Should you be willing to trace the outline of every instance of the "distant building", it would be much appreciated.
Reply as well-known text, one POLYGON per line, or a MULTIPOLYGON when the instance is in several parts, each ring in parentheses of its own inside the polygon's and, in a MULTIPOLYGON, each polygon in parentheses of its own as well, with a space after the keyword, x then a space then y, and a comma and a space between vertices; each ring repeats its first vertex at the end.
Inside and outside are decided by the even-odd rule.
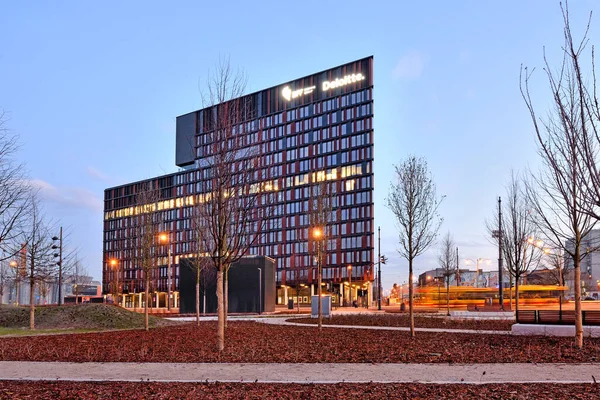
MULTIPOLYGON (((582 296, 600 297, 600 229, 593 229, 582 241, 582 252, 590 251, 581 261, 581 280, 582 296)), ((573 260, 565 256, 565 261, 567 264, 567 271, 573 271, 573 260)), ((573 242, 571 239, 567 244, 567 246, 573 248, 573 242)), ((571 284, 566 284, 572 289, 575 282, 571 281, 571 284)))

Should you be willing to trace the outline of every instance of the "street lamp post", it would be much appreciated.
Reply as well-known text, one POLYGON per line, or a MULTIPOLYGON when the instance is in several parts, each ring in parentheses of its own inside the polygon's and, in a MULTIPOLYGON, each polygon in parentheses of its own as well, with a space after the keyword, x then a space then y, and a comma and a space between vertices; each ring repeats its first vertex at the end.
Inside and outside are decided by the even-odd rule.
POLYGON ((19 296, 20 276, 20 272, 18 268, 18 264, 16 260, 11 260, 9 264, 11 268, 15 268, 15 299, 14 303, 19 306, 19 296))
POLYGON ((54 236, 52 239, 54 241, 59 241, 59 246, 53 244, 52 249, 59 249, 59 253, 54 253, 54 257, 59 257, 59 261, 56 263, 59 267, 58 298, 58 304, 59 306, 63 304, 62 293, 62 264, 63 242, 63 230, 61 225, 60 230, 59 237, 54 236))
POLYGON ((324 232, 318 227, 314 228, 313 235, 317 242, 317 263, 318 285, 317 291, 318 299, 318 328, 321 329, 322 325, 322 270, 322 243, 324 232))
POLYGON ((170 311, 171 309, 171 252, 171 247, 170 232, 164 233, 160 235, 161 242, 165 242, 168 247, 168 256, 167 277, 167 310, 170 311))
POLYGON ((115 300, 117 305, 119 305, 119 268, 118 261, 115 259, 110 259, 110 264, 112 268, 115 275, 115 300))

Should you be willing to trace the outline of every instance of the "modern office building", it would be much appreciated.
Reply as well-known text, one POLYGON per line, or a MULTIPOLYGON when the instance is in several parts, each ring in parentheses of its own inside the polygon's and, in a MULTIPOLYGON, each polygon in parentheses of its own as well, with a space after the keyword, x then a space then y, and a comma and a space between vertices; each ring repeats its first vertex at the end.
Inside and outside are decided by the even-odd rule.
MULTIPOLYGON (((330 224, 326 255, 323 259, 323 286, 334 296, 333 303, 345 303, 361 294, 371 293, 374 275, 373 176, 373 56, 356 61, 288 82, 245 96, 254 109, 251 117, 244 121, 249 145, 258 146, 266 168, 265 181, 277 188, 276 217, 263 238, 249 249, 248 256, 268 256, 275 261, 278 304, 287 304, 290 298, 298 302, 310 302, 310 296, 316 292, 317 269, 308 247, 308 202, 312 186, 323 181, 329 185, 335 207, 330 224)), ((168 281, 176 304, 180 285, 179 259, 192 251, 193 238, 190 221, 191 209, 207 188, 202 183, 206 173, 206 159, 211 156, 205 132, 210 107, 176 117, 176 164, 181 171, 151 179, 160 189, 161 198, 153 212, 161 213, 161 219, 171 234, 172 256, 170 264, 164 247, 155 249, 160 264, 151 278, 154 306, 165 307, 168 281), (168 264, 173 266, 170 275, 168 264)), ((124 305, 138 308, 142 301, 138 294, 143 290, 142 270, 131 260, 135 250, 131 219, 140 211, 135 202, 135 193, 143 181, 105 189, 104 205, 103 270, 103 292, 109 294, 111 283, 118 274, 124 305)))

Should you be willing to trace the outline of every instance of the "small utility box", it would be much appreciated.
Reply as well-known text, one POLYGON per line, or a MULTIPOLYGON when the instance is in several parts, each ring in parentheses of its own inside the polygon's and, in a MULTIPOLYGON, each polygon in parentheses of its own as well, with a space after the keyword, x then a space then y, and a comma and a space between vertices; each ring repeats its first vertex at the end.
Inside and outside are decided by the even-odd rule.
MULTIPOLYGON (((322 311, 322 316, 329 318, 331 317, 332 302, 332 298, 329 294, 321 297, 322 311)), ((318 302, 319 296, 314 295, 311 299, 311 318, 318 318, 318 302)))
POLYGON ((288 299, 288 309, 293 310, 294 308, 294 303, 293 299, 288 299))

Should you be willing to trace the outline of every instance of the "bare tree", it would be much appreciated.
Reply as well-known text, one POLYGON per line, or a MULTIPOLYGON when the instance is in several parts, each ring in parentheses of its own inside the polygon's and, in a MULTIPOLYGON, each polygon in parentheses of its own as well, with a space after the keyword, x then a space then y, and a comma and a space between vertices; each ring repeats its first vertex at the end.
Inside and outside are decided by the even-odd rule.
POLYGON ((9 263, 5 258, 5 254, 0 260, 0 306, 3 302, 3 296, 5 292, 5 288, 7 287, 10 280, 11 274, 9 263))
POLYGON ((212 264, 210 257, 210 250, 208 245, 210 238, 207 221, 204 214, 198 206, 191 209, 191 226, 194 239, 193 246, 194 253, 192 258, 188 260, 188 266, 195 272, 196 280, 196 321, 198 326, 200 321, 200 293, 203 285, 204 301, 204 313, 206 306, 206 289, 208 285, 212 264))
POLYGON ((311 181, 314 183, 310 188, 311 192, 308 203, 309 225, 308 237, 312 245, 308 247, 312 255, 316 261, 317 269, 317 275, 318 317, 318 328, 322 330, 322 274, 323 266, 326 262, 329 248, 329 244, 332 238, 331 223, 337 207, 334 196, 335 182, 329 182, 325 181, 326 177, 324 172, 312 173, 311 181))
POLYGON ((278 185, 277 181, 268 182, 264 179, 266 167, 264 157, 259 156, 260 148, 258 143, 261 136, 261 125, 249 97, 244 96, 246 78, 242 73, 233 73, 228 62, 221 62, 216 71, 207 82, 208 93, 202 98, 207 109, 202 112, 203 124, 200 128, 200 145, 197 151, 201 155, 200 168, 205 177, 203 184, 203 192, 197 205, 202 218, 206 221, 206 247, 217 275, 216 291, 218 306, 217 348, 220 352, 225 347, 226 295, 224 291, 226 274, 230 267, 248 252, 250 248, 261 236, 270 213, 268 204, 272 204, 278 185))
MULTIPOLYGON (((552 283, 561 286, 567 286, 567 281, 572 271, 572 265, 565 261, 564 257, 560 249, 556 251, 554 250, 556 249, 544 248, 545 256, 545 262, 546 266, 550 271, 552 283)), ((561 301, 564 294, 561 291, 561 301)))
POLYGON ((413 293, 413 260, 425 251, 434 243, 443 220, 439 215, 438 210, 443 198, 437 197, 435 184, 428 169, 426 159, 410 156, 395 167, 396 177, 396 183, 391 183, 390 190, 387 200, 387 207, 391 209, 396 218, 400 244, 399 253, 408 260, 409 268, 409 310, 411 337, 415 336, 414 324, 413 293))
POLYGON ((22 254, 25 261, 26 269, 26 278, 29 284, 30 294, 29 304, 30 314, 30 329, 35 330, 35 288, 42 282, 47 282, 54 279, 56 274, 56 264, 53 259, 53 256, 50 226, 44 217, 39 201, 37 197, 33 197, 27 220, 24 224, 22 234, 15 243, 22 243, 13 249, 13 253, 18 253, 22 254))
POLYGON ((552 94, 553 108, 545 118, 538 118, 530 95, 529 84, 533 71, 529 72, 527 68, 522 69, 520 87, 523 98, 530 113, 536 134, 538 149, 543 165, 539 175, 532 174, 530 181, 526 187, 529 200, 535 213, 536 224, 545 231, 554 248, 561 248, 572 261, 574 274, 576 346, 583 347, 583 332, 581 308, 581 259, 593 249, 583 248, 582 244, 585 238, 594 227, 597 220, 589 213, 599 204, 589 204, 590 183, 594 182, 595 177, 585 160, 585 155, 594 158, 597 153, 594 143, 594 130, 590 128, 593 119, 597 119, 590 109, 598 104, 595 100, 590 98, 590 92, 585 85, 586 79, 582 73, 581 59, 587 43, 587 32, 589 28, 589 21, 582 41, 575 43, 570 30, 568 8, 561 5, 564 27, 563 61, 558 72, 553 72, 544 53, 545 71, 552 94))
POLYGON ((137 267, 143 271, 145 301, 144 305, 145 325, 145 329, 149 330, 149 319, 150 289, 151 281, 154 277, 157 267, 157 257, 156 246, 158 246, 158 239, 160 223, 160 213, 151 211, 157 209, 156 205, 160 198, 160 193, 156 182, 150 181, 141 183, 136 186, 135 201, 140 212, 132 218, 135 242, 132 260, 137 267))
POLYGON ((446 287, 446 297, 447 315, 450 316, 449 305, 449 298, 450 300, 449 291, 451 278, 456 272, 456 261, 457 257, 456 246, 449 231, 442 240, 440 251, 438 259, 446 287))
MULTIPOLYGON (((502 248, 503 256, 506 262, 506 269, 515 285, 515 306, 517 313, 519 310, 519 286, 524 277, 531 273, 540 265, 543 249, 537 243, 542 235, 540 228, 536 225, 530 204, 523 187, 523 182, 520 176, 513 171, 511 175, 511 179, 507 187, 506 199, 503 203, 502 218, 501 224, 503 228, 502 237, 502 248)), ((498 215, 495 213, 491 223, 486 223, 490 238, 498 225, 498 215)), ((512 283, 511 285, 511 297, 512 295, 512 283)))
POLYGON ((27 218, 28 209, 31 203, 31 198, 32 190, 26 175, 24 165, 16 161, 15 159, 18 148, 18 139, 16 135, 11 134, 5 125, 7 120, 5 112, 0 109, 0 245, 5 251, 5 259, 11 258, 15 255, 9 251, 14 240, 19 236, 21 228, 20 224, 27 218))

